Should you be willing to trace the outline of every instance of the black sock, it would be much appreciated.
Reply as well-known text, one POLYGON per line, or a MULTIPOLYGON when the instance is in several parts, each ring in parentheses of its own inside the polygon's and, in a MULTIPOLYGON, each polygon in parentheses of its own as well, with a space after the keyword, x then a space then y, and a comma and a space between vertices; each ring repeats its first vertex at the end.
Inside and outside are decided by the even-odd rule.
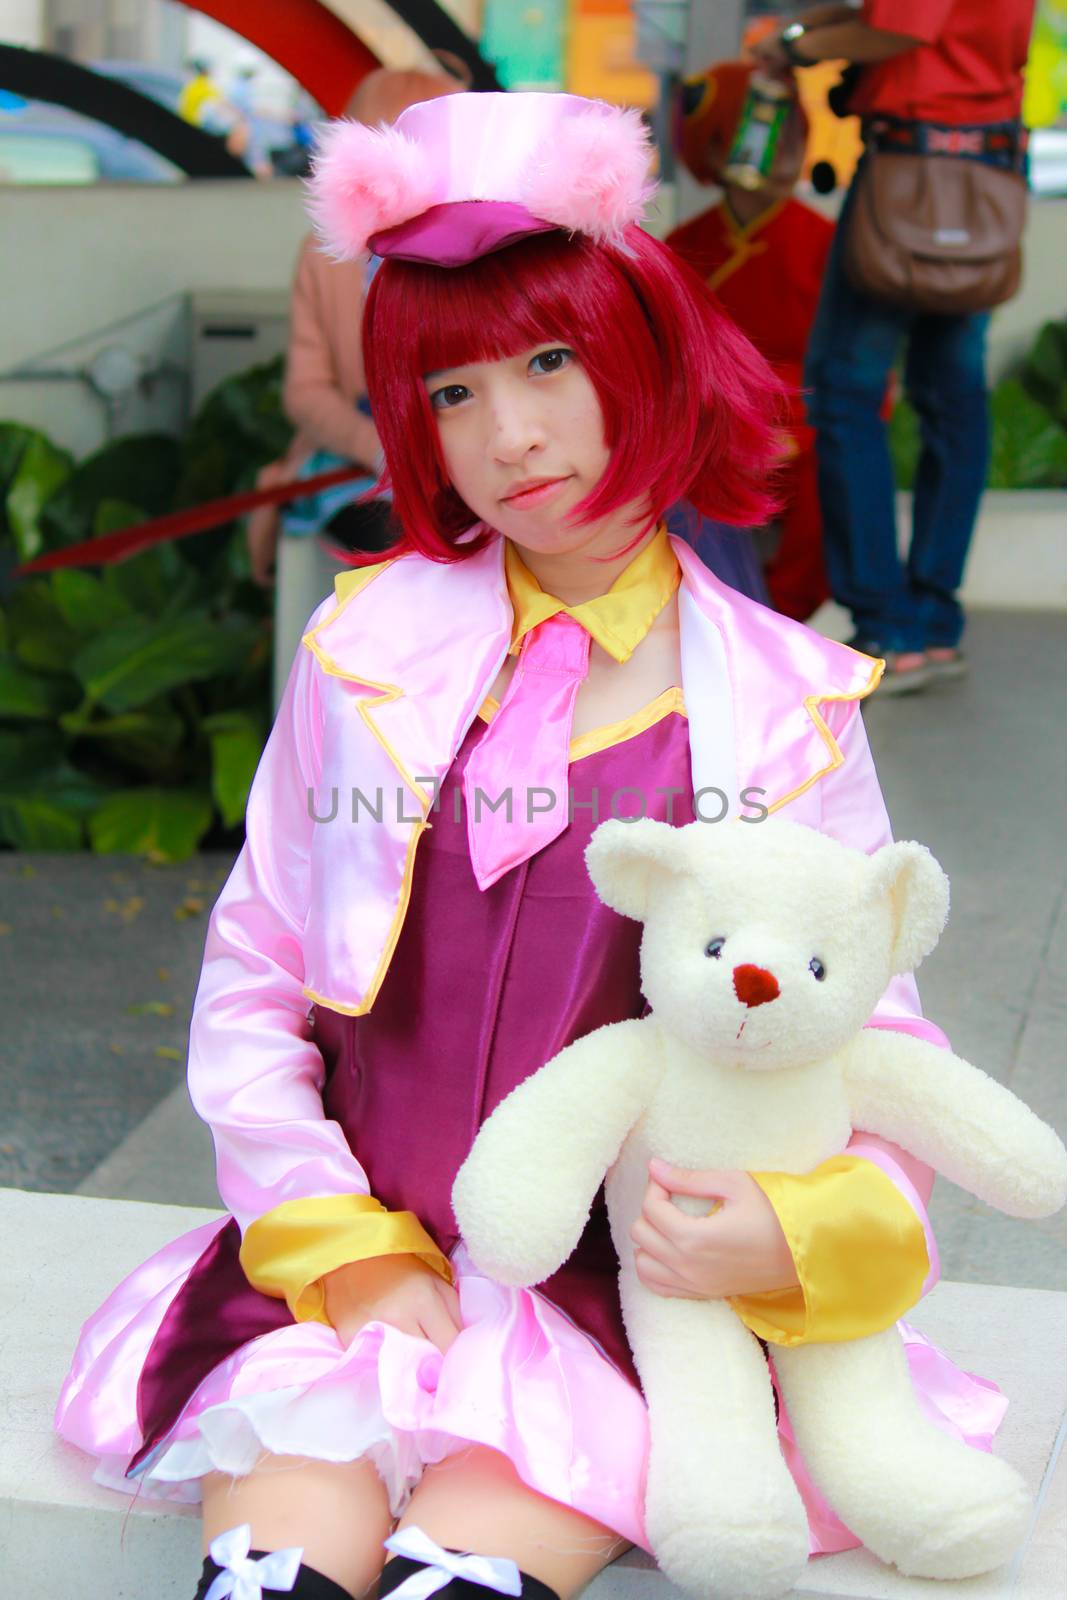
MULTIPOLYGON (((288 1596, 290 1600, 353 1600, 349 1591, 314 1569, 302 1564, 299 1569, 293 1589, 286 1591, 264 1587, 262 1593, 265 1600, 288 1596)), ((192 1600, 203 1600, 216 1576, 224 1570, 209 1557, 204 1560, 201 1579, 192 1600)), ((258 1560, 268 1552, 252 1548, 248 1553, 250 1559, 258 1560)))
MULTIPOLYGON (((386 1563, 379 1584, 379 1598, 384 1600, 409 1577, 431 1564, 396 1555, 386 1563)), ((495 1591, 466 1579, 453 1577, 445 1586, 435 1592, 432 1600, 491 1600, 495 1591)), ((557 1593, 538 1579, 520 1572, 522 1600, 559 1600, 557 1593)), ((461 1552, 449 1551, 454 1554, 461 1552)))

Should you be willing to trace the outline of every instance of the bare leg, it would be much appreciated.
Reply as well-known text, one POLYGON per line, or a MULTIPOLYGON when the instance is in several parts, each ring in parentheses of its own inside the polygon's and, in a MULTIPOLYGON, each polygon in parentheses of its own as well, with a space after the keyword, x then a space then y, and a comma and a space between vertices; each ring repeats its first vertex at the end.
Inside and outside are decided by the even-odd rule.
POLYGON ((303 1548, 305 1563, 348 1590, 353 1597, 361 1596, 378 1576, 383 1562, 383 1542, 393 1527, 386 1492, 376 1469, 370 1462, 331 1463, 295 1457, 266 1456, 251 1473, 238 1479, 215 1473, 203 1479, 203 1517, 204 1551, 217 1535, 244 1522, 252 1526, 251 1548, 269 1551, 297 1546, 303 1548))
POLYGON ((797 1441, 814 1480, 839 1516, 876 1556, 914 1577, 957 1578, 977 1575, 1005 1562, 1022 1540, 1030 1510, 1030 1499, 1020 1476, 1003 1460, 968 1446, 937 1429, 921 1411, 911 1383, 902 1341, 894 1328, 862 1340, 775 1350, 776 1368, 797 1441))
POLYGON ((441 1547, 515 1560, 520 1570, 548 1585, 564 1600, 571 1600, 600 1570, 628 1547, 626 1541, 607 1527, 565 1505, 538 1494, 523 1483, 508 1459, 500 1453, 482 1446, 473 1446, 427 1469, 398 1526, 417 1525, 441 1547))

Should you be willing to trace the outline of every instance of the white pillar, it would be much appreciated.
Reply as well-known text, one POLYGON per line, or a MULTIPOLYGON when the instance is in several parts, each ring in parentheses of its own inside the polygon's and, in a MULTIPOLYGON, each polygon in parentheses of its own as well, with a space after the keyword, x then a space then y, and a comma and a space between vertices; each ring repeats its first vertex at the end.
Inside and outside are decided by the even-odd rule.
POLYGON ((6 44, 39 49, 44 44, 44 0, 4 0, 2 15, 0 19, 0 41, 6 44))
MULTIPOLYGON (((699 72, 714 61, 736 58, 739 54, 744 24, 745 0, 690 0, 685 61, 686 75, 699 72)), ((698 185, 679 164, 677 175, 677 221, 684 221, 706 208, 710 198, 708 188, 698 185)))

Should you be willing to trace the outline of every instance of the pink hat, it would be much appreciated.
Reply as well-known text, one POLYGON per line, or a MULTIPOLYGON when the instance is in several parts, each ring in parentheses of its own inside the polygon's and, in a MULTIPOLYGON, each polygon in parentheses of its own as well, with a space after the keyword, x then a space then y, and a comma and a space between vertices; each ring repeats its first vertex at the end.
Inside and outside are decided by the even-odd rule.
POLYGON ((459 266, 531 234, 558 229, 583 233, 601 242, 620 238, 626 225, 638 221, 654 188, 647 175, 653 147, 639 112, 572 95, 548 93, 457 93, 410 106, 391 126, 370 127, 344 119, 329 124, 321 137, 309 186, 311 215, 326 251, 337 259, 353 259, 369 248, 377 254, 445 266, 459 266))

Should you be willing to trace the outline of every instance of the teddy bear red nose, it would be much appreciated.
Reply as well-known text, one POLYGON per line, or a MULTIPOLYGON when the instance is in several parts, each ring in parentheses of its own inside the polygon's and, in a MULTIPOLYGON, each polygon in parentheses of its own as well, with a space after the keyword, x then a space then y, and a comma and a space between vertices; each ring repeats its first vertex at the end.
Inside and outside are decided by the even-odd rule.
POLYGON ((754 965, 746 964, 734 968, 733 979, 735 991, 739 1000, 748 1007, 752 1008, 777 998, 780 992, 779 985, 771 972, 754 965))

